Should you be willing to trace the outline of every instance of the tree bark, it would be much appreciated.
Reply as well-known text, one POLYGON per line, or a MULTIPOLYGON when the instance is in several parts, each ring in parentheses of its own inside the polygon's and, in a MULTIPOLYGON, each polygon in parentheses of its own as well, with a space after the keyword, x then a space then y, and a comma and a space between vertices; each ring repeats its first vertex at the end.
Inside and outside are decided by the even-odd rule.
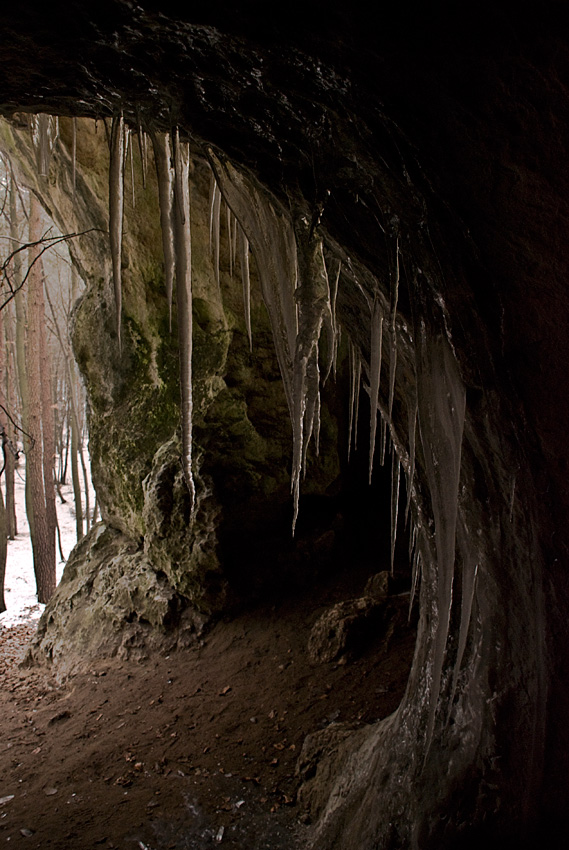
MULTIPOLYGON (((43 277, 38 259, 39 250, 33 247, 29 250, 28 301, 28 358, 29 414, 29 432, 34 442, 27 451, 26 478, 29 483, 33 515, 32 545, 38 597, 38 601, 44 603, 50 599, 56 587, 55 556, 54 488, 52 479, 46 488, 47 468, 51 469, 51 455, 44 459, 44 452, 48 454, 53 438, 49 433, 49 421, 41 423, 45 405, 45 395, 42 391, 42 381, 49 385, 49 374, 42 374, 42 327, 45 323, 43 277)), ((29 228, 30 242, 37 242, 41 237, 41 208, 33 193, 31 199, 29 228)))
MULTIPOLYGON (((2 442, 2 455, 0 459, 3 469, 3 476, 6 471, 5 459, 7 452, 7 417, 4 410, 6 406, 4 388, 6 365, 6 356, 4 340, 3 315, 0 310, 0 438, 2 442)), ((6 610, 4 595, 4 588, 7 552, 7 541, 8 533, 3 493, 0 485, 0 613, 6 610)))

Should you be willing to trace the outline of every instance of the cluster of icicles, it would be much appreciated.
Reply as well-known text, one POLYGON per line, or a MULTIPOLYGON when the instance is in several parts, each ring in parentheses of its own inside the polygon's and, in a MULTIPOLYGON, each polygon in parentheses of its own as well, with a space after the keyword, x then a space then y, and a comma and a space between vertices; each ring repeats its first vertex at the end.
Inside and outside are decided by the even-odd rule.
MULTIPOLYGON (((388 437, 392 447, 391 562, 393 570, 398 514, 401 465, 407 477, 406 523, 411 515, 410 558, 412 565, 411 607, 424 558, 436 564, 436 614, 427 735, 427 752, 432 738, 450 622, 456 550, 460 553, 462 568, 461 622, 452 691, 456 690, 458 674, 465 651, 474 598, 478 564, 463 520, 457 510, 466 396, 456 360, 446 334, 430 332, 419 314, 412 336, 397 315, 400 260, 399 240, 396 236, 388 299, 383 296, 377 283, 373 297, 361 284, 352 267, 344 269, 339 259, 327 266, 320 229, 301 213, 294 222, 289 214, 250 178, 209 147, 207 154, 212 173, 210 200, 210 234, 216 279, 219 287, 221 201, 226 201, 231 266, 240 258, 246 326, 250 347, 252 343, 250 307, 249 247, 254 255, 263 297, 269 316, 293 430, 293 457, 291 483, 294 504, 293 531, 297 520, 301 479, 306 469, 307 448, 313 436, 318 451, 320 420, 320 388, 335 369, 340 330, 336 315, 336 302, 341 272, 364 294, 370 311, 370 355, 368 363, 355 343, 349 341, 350 376, 349 451, 357 439, 358 402, 362 383, 370 398, 369 478, 373 471, 379 410, 381 419, 379 460, 384 462, 388 437), (399 335, 414 363, 415 385, 405 387, 406 418, 404 442, 393 419, 399 335), (415 485, 416 430, 418 425, 435 529, 434 535, 428 535, 415 485), (382 362, 389 359, 389 387, 380 397, 382 362), (362 370, 367 371, 367 386, 362 379, 362 370), (320 346, 325 353, 320 364, 320 346)), ((179 340, 183 471, 194 509, 196 493, 192 470, 192 306, 189 143, 181 138, 178 129, 169 134, 152 130, 149 134, 153 149, 157 176, 167 298, 171 317, 173 292, 176 292, 179 340)), ((121 264, 125 167, 132 134, 121 114, 113 118, 110 136, 109 196, 109 226, 119 347, 121 319, 121 264)), ((57 120, 50 116, 33 116, 31 126, 39 173, 46 175, 57 134, 57 120)), ((148 137, 139 127, 138 135, 145 182, 148 137)), ((72 175, 75 184, 76 127, 73 121, 72 175)))

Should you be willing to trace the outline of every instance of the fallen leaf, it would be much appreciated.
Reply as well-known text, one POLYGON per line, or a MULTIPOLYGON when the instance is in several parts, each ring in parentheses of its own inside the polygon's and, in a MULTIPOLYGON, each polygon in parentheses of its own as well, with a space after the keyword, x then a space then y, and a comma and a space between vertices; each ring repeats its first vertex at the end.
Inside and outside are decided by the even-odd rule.
POLYGON ((20 834, 24 837, 32 837, 34 834, 34 830, 33 830, 26 828, 22 828, 24 829, 20 829, 20 834))
POLYGON ((1 798, 0 799, 0 805, 3 805, 7 803, 14 799, 14 795, 8 795, 1 798))
POLYGON ((225 695, 231 691, 232 690, 231 686, 227 685, 229 686, 225 686, 220 693, 220 695, 225 695))

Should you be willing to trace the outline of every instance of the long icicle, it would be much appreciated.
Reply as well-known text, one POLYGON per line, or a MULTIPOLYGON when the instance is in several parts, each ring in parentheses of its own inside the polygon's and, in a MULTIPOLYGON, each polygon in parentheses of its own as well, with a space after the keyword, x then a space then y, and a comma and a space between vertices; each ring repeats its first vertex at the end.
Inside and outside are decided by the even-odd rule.
MULTIPOLYGON (((352 434, 357 435, 357 425, 356 408, 357 400, 359 396, 361 375, 361 359, 359 351, 350 339, 349 344, 349 355, 350 391, 348 434, 348 444, 347 459, 350 459, 352 443, 352 434)), ((355 441, 357 444, 357 436, 355 441)))
POLYGON ((214 194, 213 205, 213 216, 212 220, 213 234, 214 269, 217 286, 220 287, 220 241, 221 209, 221 193, 218 187, 214 194))
POLYGON ((394 279, 391 289, 390 298, 390 363, 388 413, 388 421, 392 422, 392 411, 394 395, 397 360, 397 341, 396 322, 399 287, 400 269, 399 260, 399 241, 397 237, 396 242, 396 255, 394 279))
POLYGON ((408 407, 408 423, 409 445, 409 464, 407 480, 407 500, 405 514, 405 525, 407 525, 412 497, 414 483, 415 461, 416 428, 417 420, 417 402, 416 395, 412 405, 408 407))
POLYGON ((147 135, 139 124, 138 131, 138 144, 141 163, 142 183, 143 189, 146 190, 147 168, 147 135))
POLYGON ((394 444, 392 444, 392 458, 391 481, 391 575, 394 576, 394 569, 395 551, 397 536, 398 508, 399 504, 400 476, 400 461, 395 448, 394 444))
POLYGON ((227 236, 229 256, 229 264, 230 278, 233 279, 233 270, 234 258, 233 254, 232 233, 232 222, 233 216, 230 207, 226 204, 226 222, 227 236))
POLYGON ((134 210, 136 206, 135 183, 134 160, 134 146, 132 140, 132 131, 128 128, 126 131, 126 157, 130 162, 131 193, 132 199, 132 207, 134 210))
POLYGON ((192 515, 195 508, 195 486, 192 470, 192 425, 193 409, 192 386, 192 289, 191 256, 190 195, 189 173, 190 159, 189 144, 180 140, 178 128, 173 136, 174 171, 173 214, 173 226, 176 280, 180 369, 182 445, 182 459, 183 473, 190 496, 192 515))
POLYGON ((466 394, 453 352, 447 339, 441 335, 429 336, 422 320, 415 334, 418 404, 420 433, 431 500, 435 529, 434 539, 436 548, 436 603, 438 622, 434 644, 432 682, 426 740, 425 760, 430 749, 435 725, 435 716, 441 685, 444 659, 450 624, 453 592, 461 453, 465 414, 466 394))
POLYGON ((453 673, 451 696, 449 703, 449 712, 452 706, 466 645, 471 619, 479 565, 472 551, 472 545, 469 540, 469 535, 462 519, 458 524, 457 535, 459 549, 463 555, 462 574, 462 588, 461 613, 457 653, 453 673))
POLYGON ((244 232, 239 225, 238 229, 240 248, 240 260, 242 280, 244 313, 245 323, 249 344, 250 351, 252 352, 251 306, 250 287, 249 250, 249 244, 244 232))
POLYGON ((216 178, 212 169, 211 171, 209 201, 208 207, 209 211, 209 246, 210 252, 212 251, 213 241, 213 211, 216 191, 218 190, 216 178))
POLYGON ((110 142, 109 191, 109 232, 112 263, 116 318, 116 327, 119 352, 121 348, 122 279, 121 263, 124 207, 125 133, 124 120, 122 112, 113 117, 110 142))
POLYGON ((164 258, 165 284, 169 315, 169 329, 172 330, 172 310, 173 288, 175 265, 173 227, 173 175, 170 139, 168 134, 152 131, 151 134, 157 177, 163 252, 164 258))
POLYGON ((337 319, 336 312, 336 305, 339 285, 339 281, 342 267, 342 261, 338 259, 338 266, 331 289, 331 309, 334 332, 334 346, 333 361, 332 365, 334 377, 336 377, 337 365, 337 358, 340 339, 340 330, 337 319))
POLYGON ((369 458, 369 483, 371 484, 373 469, 373 463, 375 451, 379 395, 382 359, 383 314, 379 297, 375 297, 371 319, 370 366, 370 435, 369 458))

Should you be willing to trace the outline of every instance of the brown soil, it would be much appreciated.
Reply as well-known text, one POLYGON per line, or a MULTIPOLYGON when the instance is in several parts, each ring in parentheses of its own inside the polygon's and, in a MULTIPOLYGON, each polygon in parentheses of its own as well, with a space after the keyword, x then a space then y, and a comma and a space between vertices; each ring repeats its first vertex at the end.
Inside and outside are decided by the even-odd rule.
POLYGON ((250 611, 228 622, 218 622, 197 647, 141 662, 100 661, 59 687, 48 672, 17 667, 34 628, 31 624, 0 630, 0 652, 2 733, 0 745, 0 843, 31 848, 136 848, 194 850, 221 845, 236 850, 283 849, 306 846, 296 798, 298 784, 294 768, 306 735, 337 721, 371 723, 396 709, 405 687, 414 644, 414 633, 406 624, 406 598, 393 600, 391 626, 360 657, 343 664, 310 665, 305 651, 311 626, 327 607, 346 597, 346 587, 337 582, 316 595, 250 611))

